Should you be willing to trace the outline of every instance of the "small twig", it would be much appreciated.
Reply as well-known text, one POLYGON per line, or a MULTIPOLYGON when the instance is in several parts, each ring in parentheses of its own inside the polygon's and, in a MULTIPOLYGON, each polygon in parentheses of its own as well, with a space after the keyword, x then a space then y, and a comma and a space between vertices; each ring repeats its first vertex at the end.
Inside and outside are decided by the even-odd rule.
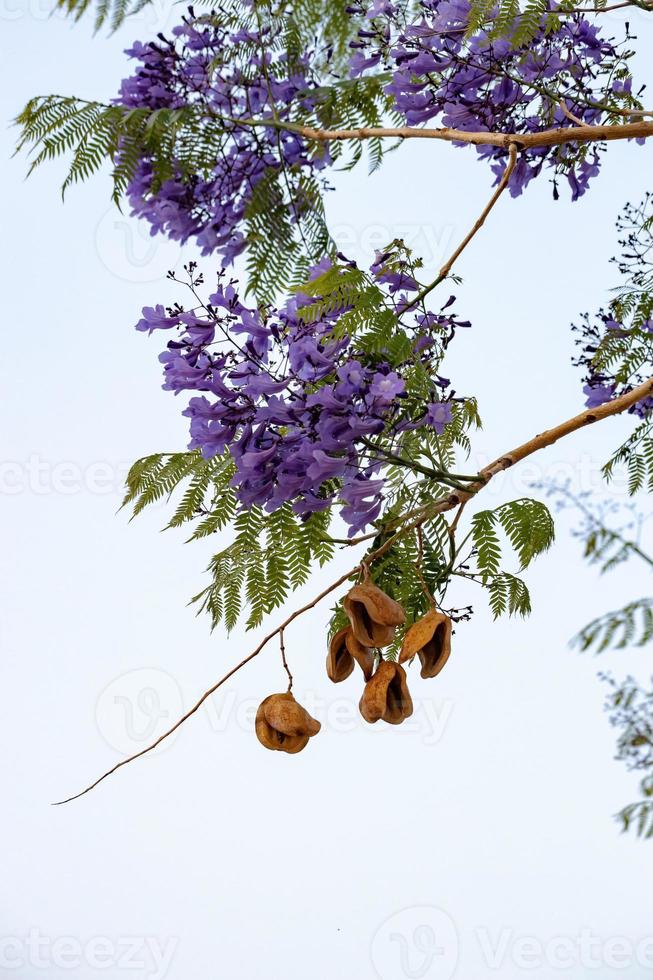
POLYGON ((458 509, 454 518, 448 528, 448 533, 451 539, 455 538, 455 533, 457 529, 458 525, 467 501, 463 501, 458 509))
POLYGON ((560 98, 559 102, 559 106, 562 111, 567 118, 574 123, 579 126, 583 126, 587 124, 577 116, 572 113, 568 108, 564 100, 560 98))
MULTIPOLYGON (((361 442, 373 451, 380 454, 384 459, 397 465, 405 467, 456 489, 465 489, 460 480, 475 482, 478 478, 478 473, 472 476, 450 473, 443 469, 437 469, 425 466, 414 460, 407 459, 391 451, 376 445, 368 439, 363 437, 361 442)), ((373 460, 380 462, 378 457, 373 460)))
POLYGON ((436 278, 428 285, 419 292, 416 296, 405 308, 407 310, 417 305, 448 276, 454 264, 481 228, 507 186, 516 164, 518 149, 516 143, 512 142, 509 146, 509 159, 500 181, 494 193, 469 232, 442 267, 436 278))
POLYGON ((289 679, 288 689, 288 693, 291 692, 293 684, 293 678, 288 665, 286 657, 284 639, 284 629, 282 626, 279 631, 280 647, 282 662, 289 679))

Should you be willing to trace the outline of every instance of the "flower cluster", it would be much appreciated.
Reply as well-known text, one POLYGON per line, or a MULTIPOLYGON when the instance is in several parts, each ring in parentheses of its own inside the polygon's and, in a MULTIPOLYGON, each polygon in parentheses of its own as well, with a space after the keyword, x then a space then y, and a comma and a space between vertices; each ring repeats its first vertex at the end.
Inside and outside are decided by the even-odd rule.
POLYGON ((295 134, 272 126, 248 127, 241 122, 251 118, 288 121, 291 110, 309 106, 315 84, 310 71, 311 52, 289 56, 278 43, 274 28, 268 25, 256 30, 232 29, 229 20, 208 15, 195 17, 191 7, 188 15, 172 32, 172 40, 162 36, 147 44, 137 43, 126 53, 140 63, 135 73, 123 81, 117 103, 132 108, 196 110, 198 130, 212 126, 202 164, 188 173, 173 159, 174 173, 160 184, 156 181, 152 159, 142 158, 127 191, 134 215, 145 218, 151 225, 152 234, 159 232, 182 242, 195 238, 204 255, 219 253, 227 266, 245 247, 244 225, 247 209, 258 184, 267 174, 283 172, 290 199, 286 203, 298 217, 310 205, 303 189, 306 176, 316 174, 330 162, 327 148, 309 152, 305 141, 295 134))
MULTIPOLYGON (((580 335, 577 341, 582 350, 572 363, 584 370, 584 385, 585 403, 588 408, 595 408, 620 396, 643 382, 653 369, 653 319, 646 319, 636 325, 631 325, 615 320, 611 314, 600 311, 595 320, 585 314, 580 325, 571 328, 580 335), (635 354, 637 369, 633 371, 624 370, 624 360, 635 354), (606 362, 612 362, 613 368, 608 367, 606 362), (613 353, 621 356, 613 357, 613 353)), ((647 418, 653 409, 653 397, 647 397, 629 408, 629 412, 641 418, 647 418)))
MULTIPOLYGON (((409 356, 394 361, 386 352, 371 353, 359 345, 356 336, 339 336, 336 327, 344 307, 312 317, 315 297, 296 293, 281 308, 263 310, 246 307, 223 271, 208 303, 202 303, 196 290, 203 281, 190 264, 188 285, 198 303, 191 309, 146 307, 136 329, 150 332, 155 329, 176 330, 160 358, 164 366, 164 388, 174 392, 196 391, 184 413, 190 420, 191 446, 209 457, 229 451, 235 464, 234 487, 243 506, 264 506, 269 512, 290 501, 299 515, 324 509, 338 501, 351 535, 375 520, 382 509, 384 481, 382 470, 389 460, 394 441, 403 433, 424 427, 441 434, 452 419, 453 403, 448 381, 433 370, 456 329, 470 325, 450 313, 452 298, 439 313, 426 312, 421 305, 412 310, 405 292, 418 286, 409 274, 389 267, 383 256, 377 256, 370 281, 385 284, 383 296, 409 339, 409 356), (409 390, 416 365, 429 380, 428 397, 417 399, 409 390)), ((331 263, 327 260, 313 270, 313 280, 327 273, 331 263)))
MULTIPOLYGON (((632 105, 631 80, 626 71, 627 53, 580 14, 564 14, 554 30, 547 15, 542 16, 536 36, 525 43, 512 45, 523 15, 517 12, 506 37, 493 37, 494 13, 488 12, 489 28, 466 36, 471 14, 470 0, 422 0, 420 21, 405 22, 403 5, 377 0, 369 7, 364 3, 350 7, 352 13, 366 15, 367 23, 360 33, 350 65, 354 77, 380 67, 391 70, 393 77, 386 90, 409 125, 415 126, 436 119, 440 124, 467 131, 491 131, 524 135, 549 127, 574 127, 578 122, 593 124, 599 121, 609 101, 613 107, 632 105)), ((514 197, 546 166, 567 177, 574 200, 584 193, 590 179, 599 172, 598 150, 568 146, 539 148, 522 155, 508 185, 514 197)), ((489 162, 498 179, 505 165, 506 149, 492 146, 477 146, 478 155, 489 162)))
MULTIPOLYGON (((123 81, 117 103, 129 108, 195 112, 197 133, 192 150, 173 141, 166 151, 171 172, 160 181, 151 155, 142 156, 128 190, 133 213, 146 219, 153 229, 182 242, 194 237, 205 255, 219 253, 226 266, 245 248, 247 212, 261 180, 283 174, 279 202, 299 220, 315 206, 306 184, 332 163, 327 144, 312 147, 292 126, 319 117, 319 108, 328 97, 328 50, 289 51, 283 32, 283 19, 250 22, 246 30, 224 12, 196 15, 192 8, 168 40, 161 34, 155 42, 135 44, 127 53, 139 63, 135 74, 123 81), (180 159, 189 150, 190 167, 180 159)), ((628 54, 579 14, 564 14, 554 30, 544 15, 536 38, 512 47, 513 37, 493 38, 490 29, 466 36, 471 11, 469 0, 422 0, 420 21, 412 23, 404 19, 406 5, 377 0, 372 5, 352 3, 352 77, 375 76, 381 67, 392 74, 385 91, 411 126, 434 120, 459 129, 527 134, 549 126, 573 127, 577 121, 596 124, 610 108, 636 106, 626 66, 628 54)), ((546 166, 567 177, 574 199, 583 194, 599 166, 599 149, 569 144, 522 153, 509 185, 515 196, 546 166)), ((479 146, 477 151, 499 177, 508 151, 503 147, 479 146)))

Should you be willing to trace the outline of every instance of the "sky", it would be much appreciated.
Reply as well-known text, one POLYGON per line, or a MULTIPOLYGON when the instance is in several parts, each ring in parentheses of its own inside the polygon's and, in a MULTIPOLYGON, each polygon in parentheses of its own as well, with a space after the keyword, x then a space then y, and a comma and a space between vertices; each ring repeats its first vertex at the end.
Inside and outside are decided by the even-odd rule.
MULTIPOLYGON (((650 653, 628 651, 593 657, 569 649, 569 638, 593 616, 648 591, 639 568, 631 564, 602 579, 582 563, 570 515, 559 516, 556 545, 526 573, 535 608, 529 620, 493 622, 482 594, 455 593, 476 608, 473 620, 458 627, 448 668, 433 682, 409 674, 416 714, 399 729, 367 725, 357 713, 361 681, 354 675, 336 689, 323 672, 328 608, 320 605, 287 631, 286 644, 297 696, 323 723, 322 733, 298 757, 264 752, 253 733, 253 713, 264 696, 286 687, 277 648, 268 648, 155 754, 126 767, 91 794, 66 807, 50 807, 150 741, 258 642, 253 634, 214 632, 185 603, 202 585, 213 541, 184 545, 184 534, 161 532, 168 510, 160 504, 134 521, 118 511, 125 472, 131 461, 153 451, 182 449, 188 440, 180 403, 160 389, 159 341, 132 330, 142 306, 175 299, 164 273, 195 254, 158 238, 112 207, 105 176, 75 188, 61 202, 62 165, 54 164, 25 181, 26 159, 11 157, 16 132, 8 124, 31 95, 54 92, 110 99, 126 69, 122 48, 173 26, 179 13, 161 3, 146 9, 111 39, 49 13, 46 0, 0 0, 2 153, 1 227, 4 351, 0 364, 3 416, 0 458, 0 704, 3 866, 0 888, 0 974, 18 978, 172 980, 332 980, 560 977, 639 980, 653 971, 652 846, 620 833, 612 815, 637 796, 637 778, 616 761, 599 670, 648 677, 650 653)), ((577 203, 552 201, 550 184, 540 179, 516 202, 505 197, 459 263, 458 313, 474 322, 453 344, 447 369, 459 392, 477 394, 485 426, 474 441, 472 464, 480 465, 583 408, 569 323, 605 302, 616 280, 614 223, 620 207, 650 189, 651 148, 613 144, 590 194, 577 203)), ((489 175, 470 150, 420 141, 406 144, 371 178, 363 168, 336 177, 327 212, 344 250, 363 263, 389 239, 401 235, 435 270, 467 231, 490 195, 489 175)), ((603 494, 599 466, 633 427, 630 418, 616 418, 570 437, 494 481, 483 493, 483 508, 526 494, 536 480, 571 480, 576 488, 603 494)), ((341 553, 330 570, 317 573, 293 604, 315 595, 352 562, 341 553)), ((653 59, 645 15, 635 13, 641 80, 653 59)), ((618 15, 605 15, 610 31, 619 28, 618 15)), ((622 500, 623 482, 608 491, 622 500)))

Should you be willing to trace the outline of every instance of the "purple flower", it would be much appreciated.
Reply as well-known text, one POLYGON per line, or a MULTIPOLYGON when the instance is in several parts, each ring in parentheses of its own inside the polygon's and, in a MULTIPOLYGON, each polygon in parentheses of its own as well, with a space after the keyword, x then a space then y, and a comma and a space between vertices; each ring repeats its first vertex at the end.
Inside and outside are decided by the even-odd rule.
POLYGON ((167 329, 179 325, 179 316, 168 317, 162 304, 158 304, 154 307, 144 307, 142 311, 143 317, 137 323, 135 328, 140 331, 146 331, 151 333, 156 329, 167 329))
POLYGON ((594 408, 599 406, 612 400, 615 392, 614 385, 608 385, 600 383, 589 383, 584 386, 583 391, 587 397, 585 403, 588 408, 594 408))
POLYGON ((317 487, 327 480, 340 477, 344 474, 347 464, 346 458, 340 457, 334 457, 327 455, 324 451, 317 449, 312 452, 313 461, 306 471, 308 477, 317 487))
POLYGON ((426 415, 426 421, 439 435, 443 433, 445 426, 451 422, 452 418, 452 405, 448 402, 435 402, 429 404, 426 415))
POLYGON ((378 405, 385 405, 390 404, 399 395, 403 394, 405 390, 405 384, 402 378, 400 378, 396 372, 391 371, 386 374, 376 373, 373 378, 369 389, 374 401, 378 405))

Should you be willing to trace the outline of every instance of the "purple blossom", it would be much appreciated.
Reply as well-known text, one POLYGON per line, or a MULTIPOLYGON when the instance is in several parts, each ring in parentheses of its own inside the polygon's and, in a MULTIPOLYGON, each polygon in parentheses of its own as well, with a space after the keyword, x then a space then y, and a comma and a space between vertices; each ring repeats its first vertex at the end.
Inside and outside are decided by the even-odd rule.
MULTIPOLYGON (((629 54, 579 13, 569 13, 554 27, 544 11, 534 36, 519 46, 509 36, 494 38, 491 25, 466 36, 472 7, 468 0, 421 0, 417 21, 406 20, 407 6, 375 3, 365 11, 367 19, 352 47, 351 76, 385 69, 393 75, 385 90, 411 127, 429 123, 478 132, 531 133, 550 126, 573 127, 576 123, 559 107, 562 100, 570 114, 588 124, 599 123, 602 111, 596 105, 608 101, 632 105, 632 81, 625 71, 629 54)), ((561 147, 540 148, 521 155, 510 179, 510 194, 517 197, 545 166, 568 179, 574 201, 583 194, 599 169, 598 150, 571 144, 561 147)), ((498 181, 505 168, 507 151, 504 147, 476 146, 479 157, 489 162, 498 181)), ((396 274, 391 272, 387 281, 395 288, 405 288, 396 281, 396 274)), ((515 11, 514 29, 518 28, 522 12, 515 11)), ((353 5, 352 11, 361 12, 366 8, 353 5)), ((487 12, 490 20, 495 16, 495 9, 487 12)))
POLYGON ((137 330, 151 333, 156 329, 167 329, 179 325, 179 317, 168 317, 162 304, 158 304, 154 307, 144 307, 142 311, 143 315, 136 325, 137 330))
POLYGON ((426 416, 426 422, 435 430, 437 434, 442 434, 446 425, 450 423, 452 419, 452 405, 448 402, 436 402, 429 404, 426 416))
POLYGON ((586 399, 585 403, 588 408, 594 408, 610 401, 614 398, 615 392, 615 386, 598 382, 586 384, 583 389, 586 399))
MULTIPOLYGON (((428 425, 441 432, 451 417, 451 406, 445 401, 403 409, 409 395, 406 379, 417 357, 429 371, 434 352, 443 351, 459 321, 446 303, 447 312, 403 314, 398 330, 410 338, 413 352, 403 363, 389 364, 386 353, 357 349, 356 339, 346 336, 333 341, 333 329, 341 313, 335 309, 316 322, 306 323, 300 314, 305 304, 295 294, 279 309, 267 308, 265 315, 242 304, 234 283, 225 284, 224 272, 206 307, 168 317, 162 307, 146 308, 138 330, 176 325, 179 329, 160 357, 164 370, 164 388, 176 393, 195 392, 183 414, 190 420, 190 449, 199 449, 206 459, 229 451, 235 467, 232 483, 240 504, 275 510, 289 502, 297 513, 306 515, 337 503, 352 535, 377 519, 383 505, 383 455, 378 455, 373 441, 428 425)), ((450 383, 432 371, 432 384, 446 389, 450 383)), ((385 283, 387 301, 391 303, 392 283, 385 283)), ((402 268, 396 254, 384 259, 402 268)))

